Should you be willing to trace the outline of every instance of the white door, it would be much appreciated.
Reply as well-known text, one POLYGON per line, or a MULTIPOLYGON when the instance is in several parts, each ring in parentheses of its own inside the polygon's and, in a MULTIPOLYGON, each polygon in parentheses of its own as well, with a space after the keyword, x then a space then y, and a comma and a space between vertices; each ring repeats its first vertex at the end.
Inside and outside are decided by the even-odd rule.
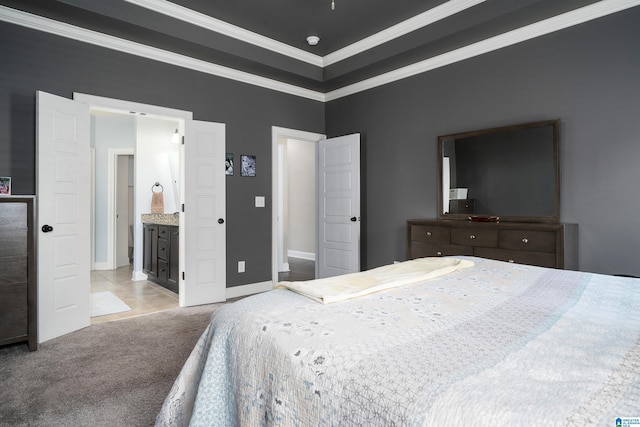
POLYGON ((212 303, 226 300, 226 263, 225 258, 226 244, 225 189, 225 124, 189 120, 185 122, 184 159, 184 176, 181 194, 185 194, 182 230, 187 230, 180 236, 181 270, 185 275, 180 277, 180 287, 179 294, 181 306, 188 306, 212 303))
POLYGON ((38 245, 38 330, 40 343, 90 325, 90 281, 89 277, 90 263, 90 214, 89 209, 90 185, 90 126, 89 109, 87 105, 43 92, 37 92, 37 112, 36 117, 37 151, 38 245))
POLYGON ((317 181, 318 213, 318 244, 316 268, 316 278, 322 278, 360 271, 360 133, 318 141, 318 177, 317 181))

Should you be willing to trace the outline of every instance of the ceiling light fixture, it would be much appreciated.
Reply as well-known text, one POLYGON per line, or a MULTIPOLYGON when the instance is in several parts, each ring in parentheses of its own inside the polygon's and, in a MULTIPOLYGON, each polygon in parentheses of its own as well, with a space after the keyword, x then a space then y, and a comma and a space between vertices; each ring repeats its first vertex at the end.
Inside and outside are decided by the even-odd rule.
POLYGON ((313 35, 309 36, 308 36, 306 40, 310 46, 314 46, 317 45, 320 40, 321 39, 317 36, 313 35))
POLYGON ((331 9, 334 10, 335 10, 335 0, 332 0, 331 3, 331 9))

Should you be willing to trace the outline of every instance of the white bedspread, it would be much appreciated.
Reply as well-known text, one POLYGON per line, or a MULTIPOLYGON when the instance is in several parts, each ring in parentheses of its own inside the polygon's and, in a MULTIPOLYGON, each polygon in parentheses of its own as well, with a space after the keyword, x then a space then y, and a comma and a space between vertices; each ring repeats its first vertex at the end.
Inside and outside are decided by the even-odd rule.
POLYGON ((341 276, 337 276, 310 281, 280 282, 277 287, 288 289, 306 296, 319 302, 327 304, 359 297, 391 288, 408 285, 424 281, 450 273, 460 269, 473 266, 473 261, 453 258, 431 257, 433 258, 421 258, 380 267, 356 273, 341 276))
POLYGON ((321 304, 283 288, 241 300, 218 311, 188 360, 157 418, 157 425, 240 426, 426 425, 505 426, 614 426, 616 417, 640 416, 640 280, 541 268, 468 257, 476 265, 426 282, 399 287, 333 304, 321 304))

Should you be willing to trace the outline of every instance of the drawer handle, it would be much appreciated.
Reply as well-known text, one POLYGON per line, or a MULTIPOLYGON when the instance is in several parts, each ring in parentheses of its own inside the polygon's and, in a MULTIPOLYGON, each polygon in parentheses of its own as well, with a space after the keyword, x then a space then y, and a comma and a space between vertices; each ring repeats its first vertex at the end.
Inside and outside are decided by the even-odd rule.
POLYGON ((476 236, 472 234, 468 236, 470 237, 469 238, 473 240, 474 239, 476 239, 476 236))
POLYGON ((522 239, 522 242, 526 244, 526 242, 527 244, 529 240, 525 237, 525 238, 522 239))
POLYGON ((514 263, 516 262, 512 259, 509 259, 508 262, 510 263, 514 263))
POLYGON ((443 255, 442 254, 442 252, 438 251, 437 254, 439 256, 443 255))
POLYGON ((427 232, 426 233, 427 236, 431 236, 433 234, 429 231, 427 232))

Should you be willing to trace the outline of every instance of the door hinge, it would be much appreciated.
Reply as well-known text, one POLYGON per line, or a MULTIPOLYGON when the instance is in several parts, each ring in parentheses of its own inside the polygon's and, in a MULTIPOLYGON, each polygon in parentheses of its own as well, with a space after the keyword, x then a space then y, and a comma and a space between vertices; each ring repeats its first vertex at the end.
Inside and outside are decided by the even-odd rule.
POLYGON ((185 143, 185 138, 186 137, 182 136, 182 145, 186 144, 185 143))
POLYGON ((182 272, 182 280, 185 280, 185 272, 182 272))
POLYGON ((182 211, 184 214, 185 210, 185 206, 186 205, 182 204, 182 211))

